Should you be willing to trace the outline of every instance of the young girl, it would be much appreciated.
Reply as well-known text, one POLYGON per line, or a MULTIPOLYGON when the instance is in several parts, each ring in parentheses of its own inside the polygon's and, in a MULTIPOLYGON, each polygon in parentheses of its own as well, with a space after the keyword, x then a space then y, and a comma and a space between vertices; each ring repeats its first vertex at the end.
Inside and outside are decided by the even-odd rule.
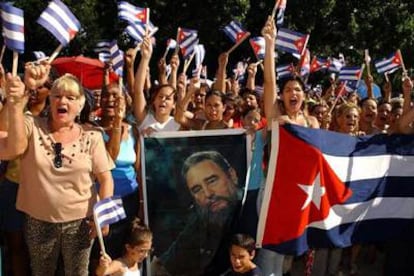
POLYGON ((141 265, 144 260, 152 250, 152 233, 146 225, 141 224, 139 218, 136 218, 131 225, 131 230, 125 241, 125 252, 123 256, 113 261, 108 255, 101 256, 100 263, 96 270, 96 275, 100 276, 104 275, 123 276, 121 275, 136 276, 140 276, 141 274, 140 269, 141 265))
POLYGON ((255 242, 253 238, 248 235, 244 234, 235 234, 231 239, 229 251, 230 255, 231 266, 232 266, 231 270, 224 274, 224 276, 259 276, 263 275, 259 267, 252 261, 255 256, 255 242))

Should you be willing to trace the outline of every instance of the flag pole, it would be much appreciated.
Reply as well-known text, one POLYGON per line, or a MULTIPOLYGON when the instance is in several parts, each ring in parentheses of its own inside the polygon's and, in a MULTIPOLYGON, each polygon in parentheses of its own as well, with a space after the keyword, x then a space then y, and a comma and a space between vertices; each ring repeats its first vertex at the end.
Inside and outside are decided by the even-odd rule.
POLYGON ((181 29, 179 26, 177 30, 176 41, 176 47, 174 51, 174 55, 178 55, 179 49, 179 37, 181 29))
POLYGON ((55 50, 50 57, 49 56, 48 62, 51 64, 58 55, 63 48, 63 46, 61 43, 55 50))
POLYGON ((6 46, 7 45, 3 44, 0 55, 0 63, 2 64, 3 59, 6 48, 6 46))
POLYGON ((346 88, 347 81, 344 81, 343 85, 338 93, 329 111, 328 110, 328 114, 331 114, 333 111, 337 103, 343 92, 346 88))
POLYGON ((365 49, 364 53, 365 51, 365 62, 367 70, 368 75, 371 75, 370 64, 369 50, 367 49, 365 49))
POLYGON ((384 75, 386 82, 390 82, 388 75, 387 71, 386 73, 385 71, 384 75))
POLYGON ((401 60, 401 64, 403 72, 403 74, 406 74, 407 72, 403 59, 401 52, 400 48, 399 50, 398 48, 397 52, 401 60))
POLYGON ((17 51, 13 51, 13 57, 12 70, 12 74, 13 76, 17 76, 18 60, 18 53, 17 51))
POLYGON ((94 223, 96 230, 97 236, 101 250, 101 254, 104 255, 106 255, 106 251, 103 239, 102 231, 98 223, 98 220, 96 215, 94 211, 93 213, 94 223))
POLYGON ((150 18, 149 20, 150 16, 150 9, 148 8, 146 8, 146 22, 145 26, 146 24, 145 30, 145 34, 147 35, 149 30, 149 26, 150 18))
POLYGON ((195 55, 195 50, 186 61, 185 59, 183 70, 183 72, 181 73, 186 74, 186 70, 187 71, 190 64, 195 55))
POLYGON ((165 60, 169 50, 168 44, 167 46, 162 57, 162 59, 164 59, 165 60))
POLYGON ((250 32, 246 32, 246 34, 236 43, 230 48, 227 52, 228 55, 233 51, 246 39, 250 36, 250 32))
POLYGON ((271 14, 271 17, 273 20, 276 14, 276 12, 281 0, 278 0, 276 1, 271 14))

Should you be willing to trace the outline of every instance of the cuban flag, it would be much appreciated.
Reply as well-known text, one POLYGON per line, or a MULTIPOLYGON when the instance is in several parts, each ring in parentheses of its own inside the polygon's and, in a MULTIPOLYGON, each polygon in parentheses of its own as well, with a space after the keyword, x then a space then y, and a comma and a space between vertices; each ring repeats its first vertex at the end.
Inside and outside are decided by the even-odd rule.
POLYGON ((134 25, 138 23, 145 24, 146 24, 148 19, 149 9, 147 8, 141 8, 133 5, 125 1, 122 1, 118 2, 118 15, 119 19, 129 22, 129 24, 134 25))
POLYGON ((109 52, 101 52, 99 53, 98 54, 98 58, 101 62, 105 63, 110 62, 111 58, 111 56, 109 52))
POLYGON ((195 59, 195 67, 192 71, 192 76, 195 77, 200 77, 202 66, 203 61, 205 57, 206 51, 204 45, 200 44, 198 44, 197 46, 196 44, 194 51, 195 49, 194 61, 195 59))
POLYGON ((111 42, 110 49, 110 58, 112 63, 112 67, 114 71, 117 75, 122 77, 123 75, 124 57, 124 53, 119 48, 116 40, 115 40, 111 42))
POLYGON ((93 51, 96 53, 106 52, 109 53, 109 49, 110 49, 111 42, 106 40, 102 40, 102 41, 97 42, 93 51))
POLYGON ((280 79, 278 80, 288 77, 293 76, 294 71, 295 73, 295 69, 292 63, 287 65, 281 65, 276 67, 276 71, 277 79, 280 79))
POLYGON ((37 62, 38 61, 39 61, 47 59, 49 57, 42 51, 33 51, 33 54, 37 62))
MULTIPOLYGON (((143 41, 146 31, 146 25, 141 23, 137 23, 135 24, 131 24, 126 27, 125 32, 132 37, 135 41, 140 43, 141 42, 143 41)), ((149 21, 148 26, 149 35, 150 37, 152 36, 158 31, 158 27, 156 27, 150 22, 149 21)))
POLYGON ((276 48, 282 51, 293 54, 297 54, 301 56, 302 56, 306 48, 309 39, 309 35, 308 34, 304 34, 286 29, 284 28, 280 28, 278 32, 275 44, 276 44, 276 48))
POLYGON ((227 25, 223 28, 223 30, 228 37, 235 43, 239 42, 242 38, 249 34, 243 27, 240 22, 233 20, 227 25))
POLYGON ((1 14, 3 29, 4 44, 11 50, 20 53, 24 53, 25 44, 24 29, 24 14, 23 10, 15 7, 8 3, 2 3, 1 6, 2 9, 1 14))
POLYGON ((258 60, 262 60, 264 59, 265 51, 265 42, 264 37, 260 36, 256 36, 258 37, 253 37, 249 39, 250 44, 253 50, 255 55, 258 60))
POLYGON ((326 59, 319 58, 315 56, 314 56, 311 62, 310 67, 310 73, 316 72, 321 70, 326 69, 328 68, 330 64, 328 60, 326 59))
POLYGON ((300 73, 301 77, 305 77, 305 76, 309 75, 310 71, 310 53, 309 49, 306 49, 304 54, 301 58, 299 63, 300 73))
POLYGON ((287 1, 288 0, 280 0, 277 6, 278 12, 276 16, 276 22, 277 26, 279 26, 283 25, 284 19, 284 14, 286 9, 287 1))
POLYGON ((359 82, 361 78, 364 67, 364 65, 363 65, 359 67, 352 66, 342 67, 339 73, 338 80, 341 82, 346 82, 346 85, 347 91, 353 91, 357 89, 359 82))
POLYGON ((121 198, 117 196, 113 196, 115 197, 106 198, 96 203, 93 208, 94 217, 96 225, 97 225, 101 228, 107 225, 109 225, 126 218, 126 215, 121 198))
POLYGON ((335 73, 339 73, 341 69, 344 65, 344 64, 340 59, 334 58, 330 58, 329 61, 328 71, 331 72, 335 73))
POLYGON ((75 36, 79 30, 81 25, 77 18, 76 18, 65 4, 59 0, 54 0, 49 3, 48 7, 44 10, 37 21, 38 23, 46 29, 59 41, 62 46, 66 46, 75 36))
POLYGON ((398 51, 396 51, 387 57, 380 60, 375 61, 374 63, 378 73, 382 74, 383 73, 390 73, 395 71, 401 67, 402 65, 402 59, 398 51))
POLYGON ((183 28, 179 28, 178 41, 179 46, 181 50, 182 56, 183 54, 184 59, 186 59, 194 52, 195 46, 199 44, 198 34, 196 30, 189 29, 183 28))
POLYGON ((275 121, 272 127, 272 150, 269 162, 269 168, 259 220, 257 238, 258 246, 273 250, 283 254, 299 255, 312 248, 347 247, 353 244, 384 241, 398 238, 403 239, 412 235, 414 228, 414 187, 413 183, 414 171, 412 167, 414 159, 414 140, 412 136, 379 134, 374 136, 355 137, 348 135, 324 130, 307 128, 288 124, 280 128, 275 121))
POLYGON ((167 44, 166 48, 169 50, 171 49, 175 49, 177 45, 177 43, 175 39, 169 38, 171 39, 168 39, 166 44, 167 44))

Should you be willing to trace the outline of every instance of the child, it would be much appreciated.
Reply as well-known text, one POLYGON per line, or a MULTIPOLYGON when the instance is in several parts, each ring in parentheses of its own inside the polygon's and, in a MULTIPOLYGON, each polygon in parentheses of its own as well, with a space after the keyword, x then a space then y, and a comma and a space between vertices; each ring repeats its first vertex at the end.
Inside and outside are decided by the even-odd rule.
POLYGON ((232 267, 231 270, 224 274, 224 276, 261 276, 263 275, 259 267, 252 261, 255 256, 255 242, 253 238, 248 235, 244 234, 235 234, 231 239, 229 252, 230 254, 230 259, 232 267))
POLYGON ((120 275, 141 276, 140 269, 141 264, 151 251, 152 249, 152 233, 146 225, 140 224, 139 218, 136 218, 131 224, 131 230, 124 243, 125 245, 125 251, 123 256, 117 259, 112 261, 108 254, 101 257, 99 265, 96 270, 96 275, 100 276, 107 275, 122 276, 120 275))

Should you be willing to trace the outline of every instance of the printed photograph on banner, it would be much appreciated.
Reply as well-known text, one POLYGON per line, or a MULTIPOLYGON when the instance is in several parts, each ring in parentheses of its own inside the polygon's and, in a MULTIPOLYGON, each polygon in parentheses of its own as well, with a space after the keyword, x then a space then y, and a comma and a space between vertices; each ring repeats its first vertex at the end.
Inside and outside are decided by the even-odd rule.
POLYGON ((154 234, 154 252, 150 267, 152 275, 214 275, 209 272, 219 272, 228 260, 228 251, 226 240, 237 218, 243 196, 248 164, 248 145, 246 136, 243 130, 233 130, 187 131, 158 133, 157 137, 143 138, 143 151, 145 155, 142 172, 145 186, 144 190, 147 203, 147 210, 146 215, 149 226, 154 234))

